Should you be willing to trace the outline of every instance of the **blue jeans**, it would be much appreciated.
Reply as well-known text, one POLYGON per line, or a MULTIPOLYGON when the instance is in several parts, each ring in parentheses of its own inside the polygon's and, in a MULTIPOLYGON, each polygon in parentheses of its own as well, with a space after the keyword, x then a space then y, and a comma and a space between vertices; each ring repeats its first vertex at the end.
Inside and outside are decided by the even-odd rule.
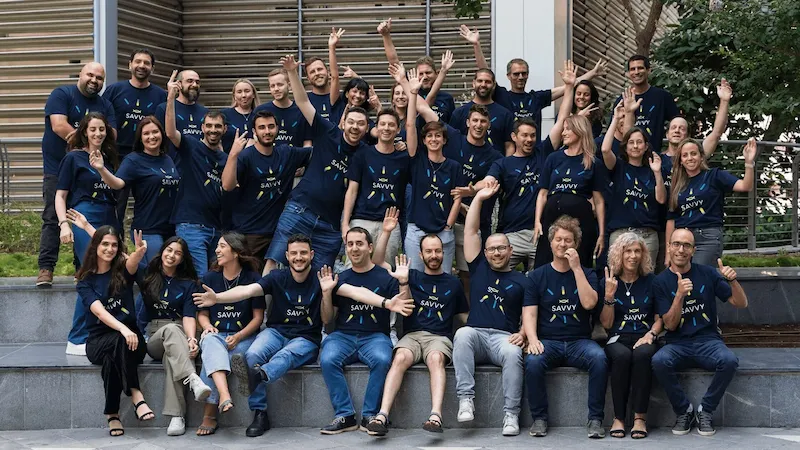
POLYGON ((723 251, 723 245, 724 233, 722 227, 703 228, 701 229, 695 228, 691 229, 695 240, 695 253, 692 258, 692 263, 707 265, 717 267, 717 258, 721 258, 723 251))
POLYGON ((216 385, 209 375, 219 371, 230 373, 230 355, 237 353, 242 354, 246 352, 254 341, 256 336, 252 335, 243 339, 230 351, 224 339, 236 333, 234 332, 220 332, 213 334, 209 334, 202 338, 200 342, 202 365, 200 376, 203 380, 205 384, 211 388, 211 393, 206 402, 210 404, 219 404, 219 393, 216 385))
MULTIPOLYGON (((147 265, 154 257, 159 256, 159 251, 165 240, 166 240, 164 236, 157 234, 143 234, 142 238, 147 244, 147 249, 145 253, 144 261, 147 265)), ((147 327, 149 322, 149 318, 146 309, 141 292, 135 299, 136 320, 137 324, 142 334, 146 334, 147 327)), ((131 240, 133 242, 134 231, 132 227, 130 232, 131 240)))
POLYGON ((338 227, 325 221, 302 204, 289 200, 279 219, 272 241, 266 255, 266 259, 270 259, 278 263, 287 264, 285 254, 289 237, 293 234, 301 234, 310 238, 312 242, 312 249, 314 253, 311 269, 314 274, 324 265, 333 267, 342 244, 341 232, 338 227))
POLYGON ((533 419, 548 419, 548 403, 545 385, 545 374, 547 370, 564 365, 589 371, 588 394, 588 420, 603 420, 604 412, 608 365, 604 350, 595 342, 589 339, 582 339, 567 342, 543 339, 541 341, 545 349, 544 353, 537 355, 529 354, 525 360, 525 380, 528 390, 529 408, 533 419))
POLYGON ((738 367, 738 358, 723 342, 719 337, 712 336, 694 338, 690 341, 671 343, 661 348, 654 356, 652 360, 653 371, 667 394, 674 411, 677 415, 686 413, 691 403, 682 388, 677 375, 678 371, 688 368, 699 368, 715 372, 711 383, 701 403, 703 411, 714 412, 733 378, 738 367))
POLYGON ((363 417, 372 417, 379 411, 385 379, 391 365, 392 355, 392 344, 389 336, 379 332, 359 334, 355 335, 336 331, 327 336, 323 342, 320 357, 320 362, 322 374, 328 389, 331 401, 336 417, 342 417, 354 415, 355 411, 343 370, 345 365, 361 362, 367 365, 370 370, 361 415, 363 417))
POLYGON ((216 258, 215 252, 217 244, 221 236, 220 231, 215 228, 198 224, 184 223, 180 223, 176 225, 176 235, 184 239, 188 245, 198 277, 202 278, 204 274, 208 271, 209 266, 216 258))
MULTIPOLYGON (((109 204, 90 201, 83 201, 72 207, 84 215, 89 223, 96 228, 106 225, 111 225, 118 228, 115 207, 109 204)), ((86 314, 93 314, 86 308, 78 295, 75 307, 71 329, 68 335, 69 342, 76 344, 84 344, 88 336, 88 332, 86 329, 86 314)), ((73 225, 72 227, 74 243, 73 244, 73 251, 80 264, 82 264, 91 239, 86 232, 73 225)), ((120 251, 124 250, 124 245, 120 244, 120 251)))
MULTIPOLYGON (((419 228, 413 223, 409 223, 404 244, 405 251, 409 261, 409 268, 424 272, 425 265, 420 256, 420 242, 427 233, 419 228)), ((443 230, 436 234, 441 238, 443 245, 443 254, 442 267, 445 273, 450 273, 455 257, 455 236, 453 230, 443 230)))
POLYGON ((289 339, 273 328, 267 328, 259 333, 250 347, 245 354, 245 359, 248 366, 261 365, 260 369, 267 375, 268 381, 259 384, 257 388, 251 393, 248 400, 250 410, 267 410, 266 388, 268 384, 273 383, 278 380, 286 373, 291 370, 313 361, 317 358, 319 348, 317 344, 305 338, 300 337, 289 339))

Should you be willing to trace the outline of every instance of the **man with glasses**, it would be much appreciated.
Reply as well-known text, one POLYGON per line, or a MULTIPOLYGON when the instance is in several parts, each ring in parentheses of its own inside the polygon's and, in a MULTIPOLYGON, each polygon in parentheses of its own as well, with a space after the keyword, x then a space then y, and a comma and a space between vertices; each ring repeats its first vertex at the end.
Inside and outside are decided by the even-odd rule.
POLYGON ((524 334, 520 327, 523 302, 532 300, 533 287, 530 281, 524 274, 512 270, 509 263, 513 251, 508 239, 503 233, 494 233, 487 238, 482 257, 480 251, 482 244, 479 232, 481 207, 485 200, 497 194, 500 184, 492 179, 475 195, 466 218, 464 236, 464 252, 471 276, 470 301, 471 308, 466 325, 455 332, 453 358, 459 402, 458 422, 468 422, 474 420, 475 412, 475 365, 487 363, 502 367, 502 382, 504 402, 503 436, 519 435, 519 416, 523 379, 522 348, 525 343, 524 334))
POLYGON ((652 361, 654 372, 666 392, 677 418, 672 433, 678 435, 687 435, 696 423, 699 435, 710 436, 715 433, 712 421, 713 414, 735 374, 738 364, 738 358, 723 342, 717 324, 717 305, 715 297, 737 308, 747 308, 748 300, 734 270, 718 259, 718 268, 690 263, 695 250, 693 233, 686 228, 673 231, 668 248, 671 266, 656 277, 653 283, 653 292, 657 315, 662 317, 667 332, 666 336, 667 344, 656 353, 652 361), (677 372, 694 367, 715 372, 711 384, 696 411, 680 385, 677 372))
MULTIPOLYGON (((199 75, 194 70, 185 70, 178 73, 176 81, 180 83, 180 89, 174 102, 175 108, 175 117, 177 130, 183 135, 188 135, 200 139, 204 136, 202 126, 204 117, 209 110, 198 102, 200 85, 201 83, 199 75)), ((156 110, 155 115, 163 125, 167 122, 165 120, 166 114, 166 102, 160 104, 156 110)), ((171 152, 171 156, 175 157, 175 152, 171 152)))

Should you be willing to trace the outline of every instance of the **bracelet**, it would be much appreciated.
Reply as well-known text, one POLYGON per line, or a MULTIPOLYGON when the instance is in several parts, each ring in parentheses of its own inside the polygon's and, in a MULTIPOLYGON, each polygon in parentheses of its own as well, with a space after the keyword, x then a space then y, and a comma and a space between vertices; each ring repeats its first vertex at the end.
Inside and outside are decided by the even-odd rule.
POLYGON ((196 344, 198 342, 197 339, 198 338, 192 337, 188 337, 187 340, 187 342, 192 342, 193 340, 196 344))
POLYGON ((381 307, 382 309, 386 309, 386 303, 389 299, 385 297, 384 296, 383 302, 382 300, 381 307))
POLYGON ((610 301, 604 300, 603 302, 605 306, 613 306, 615 303, 615 301, 610 301))
POLYGON ((58 222, 58 226, 59 228, 62 224, 66 223, 69 223, 69 220, 65 220, 67 219, 63 220, 62 220, 58 222))
POLYGON ((658 335, 651 330, 650 332, 649 330, 649 334, 651 334, 655 340, 658 336, 658 335))
POLYGON ((753 163, 746 163, 743 165, 747 168, 755 168, 755 164, 753 163))
POLYGON ((408 282, 404 282, 404 283, 400 282, 402 283, 399 283, 399 286, 408 286, 409 284, 408 282))

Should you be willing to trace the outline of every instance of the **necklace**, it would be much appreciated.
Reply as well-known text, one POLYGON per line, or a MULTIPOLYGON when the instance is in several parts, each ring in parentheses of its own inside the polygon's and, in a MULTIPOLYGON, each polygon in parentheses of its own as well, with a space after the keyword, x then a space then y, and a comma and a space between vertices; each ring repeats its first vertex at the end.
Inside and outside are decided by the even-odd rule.
POLYGON ((635 281, 629 284, 623 280, 623 283, 625 287, 626 291, 626 296, 630 297, 631 294, 630 291, 635 281))
POLYGON ((174 277, 170 277, 164 274, 163 277, 164 281, 166 281, 167 286, 165 287, 165 291, 163 295, 166 298, 168 296, 169 288, 170 285, 172 280, 174 279, 174 277))
POLYGON ((244 123, 243 128, 245 132, 248 132, 248 128, 249 120, 251 115, 254 110, 252 108, 250 112, 245 115, 245 114, 240 112, 234 108, 238 114, 239 113, 245 119, 244 123))
POLYGON ((436 180, 436 173, 443 165, 444 161, 440 162, 438 167, 434 168, 434 163, 428 157, 428 160, 430 167, 431 172, 432 180, 435 184, 436 180))
POLYGON ((226 290, 226 291, 231 289, 234 287, 238 286, 239 281, 241 274, 241 270, 240 270, 236 277, 229 283, 227 279, 226 279, 223 274, 223 279, 226 290))

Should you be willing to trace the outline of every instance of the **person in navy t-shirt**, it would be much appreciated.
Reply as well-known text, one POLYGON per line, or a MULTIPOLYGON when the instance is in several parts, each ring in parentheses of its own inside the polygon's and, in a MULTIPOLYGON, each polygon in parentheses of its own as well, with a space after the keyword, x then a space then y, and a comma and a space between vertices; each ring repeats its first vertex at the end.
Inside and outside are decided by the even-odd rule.
POLYGON ((223 138, 223 149, 229 153, 232 146, 238 130, 239 136, 244 135, 250 145, 255 138, 253 134, 253 124, 254 112, 257 106, 261 104, 258 92, 252 82, 248 79, 244 78, 240 78, 235 81, 232 90, 232 96, 231 107, 220 110, 225 117, 227 129, 225 136, 223 138))
POLYGON ((221 234, 222 223, 221 212, 222 196, 221 175, 227 160, 227 156, 222 149, 221 141, 225 131, 225 118, 218 112, 208 112, 202 119, 203 139, 199 140, 192 136, 184 134, 178 127, 176 116, 176 97, 185 83, 175 79, 177 71, 173 71, 168 87, 168 99, 166 105, 166 132, 179 157, 176 163, 181 179, 179 184, 178 195, 170 222, 176 226, 176 234, 188 242, 198 276, 202 277, 215 257, 214 251, 221 234))
MULTIPOLYGON (((321 117, 327 120, 331 120, 331 115, 334 108, 338 108, 337 102, 341 101, 342 97, 340 92, 331 93, 332 86, 331 85, 330 74, 325 63, 321 58, 315 57, 310 57, 305 60, 303 65, 307 81, 311 87, 311 91, 307 93, 309 100, 321 117)), ((333 88, 338 91, 340 90, 338 85, 333 88)))
MULTIPOLYGON (((194 70, 185 70, 177 73, 176 79, 178 92, 176 97, 172 100, 175 112, 176 128, 181 134, 201 139, 204 135, 203 126, 203 121, 206 114, 209 110, 198 102, 201 81, 199 75, 194 70)), ((167 103, 165 102, 157 106, 155 115, 162 124, 167 124, 167 103)), ((173 153, 170 155, 174 158, 179 157, 179 154, 173 153)), ((180 166, 179 161, 175 161, 176 165, 180 166)))
POLYGON ((588 370, 588 434, 590 438, 602 438, 606 435, 602 424, 607 383, 607 360, 603 349, 591 339, 591 315, 597 304, 597 279, 594 270, 582 265, 578 253, 582 232, 577 219, 567 216, 561 216, 548 229, 548 238, 553 256, 551 263, 538 268, 527 275, 535 286, 533 300, 523 306, 523 325, 528 343, 528 355, 525 360, 525 382, 527 386, 529 406, 533 420, 530 435, 538 437, 546 436, 548 426, 548 403, 545 385, 545 375, 547 370, 564 365, 588 370))
POLYGON ((297 232, 311 237, 316 255, 312 264, 316 270, 325 264, 332 267, 341 247, 340 223, 347 183, 346 175, 349 162, 357 151, 366 151, 367 147, 361 141, 367 131, 368 119, 366 112, 360 108, 351 109, 344 119, 345 123, 343 131, 331 122, 321 118, 310 102, 297 72, 298 64, 289 54, 281 60, 290 80, 296 104, 310 128, 314 149, 306 174, 291 192, 289 201, 280 217, 266 257, 276 262, 285 263, 285 247, 289 236, 297 232))
POLYGON ((664 389, 677 417, 672 434, 683 435, 688 434, 695 423, 701 435, 708 436, 715 434, 712 421, 713 414, 735 374, 738 364, 738 358, 723 342, 718 326, 716 298, 737 308, 747 308, 748 299, 733 269, 717 260, 718 269, 712 266, 693 263, 692 258, 695 252, 695 243, 692 231, 685 229, 677 229, 671 234, 668 249, 671 266, 657 276, 653 283, 656 313, 662 317, 667 332, 666 337, 667 344, 658 351, 653 358, 653 371, 664 389), (711 384, 696 411, 681 386, 677 372, 694 367, 715 372, 711 384))
MULTIPOLYGON (((255 141, 253 145, 243 148, 247 141, 246 135, 238 133, 229 154, 228 161, 222 175, 222 187, 227 192, 237 190, 237 201, 232 207, 232 225, 235 230, 245 235, 247 246, 251 254, 262 261, 273 237, 279 216, 283 210, 290 193, 295 171, 309 162, 312 149, 308 147, 291 147, 284 143, 274 145, 279 132, 277 117, 267 110, 262 110, 255 113, 252 124, 255 141)), ((274 269, 274 261, 270 261, 267 271, 274 269)))
POLYGON ((55 197, 60 163, 67 153, 68 143, 83 118, 90 112, 98 112, 104 116, 109 125, 107 132, 113 137, 116 120, 113 106, 109 101, 98 95, 103 88, 105 77, 105 70, 100 63, 88 63, 81 70, 77 84, 61 86, 53 90, 47 100, 44 110, 44 133, 42 138, 43 176, 42 188, 44 201, 38 263, 39 273, 36 283, 37 287, 48 288, 52 286, 53 271, 58 258, 59 246, 59 221, 55 209, 55 197))
POLYGON ((732 192, 749 192, 754 187, 754 163, 757 149, 755 141, 752 137, 743 149, 745 172, 743 180, 720 168, 709 168, 705 157, 699 144, 692 140, 686 140, 679 147, 679 158, 674 162, 666 234, 667 241, 673 230, 680 228, 689 229, 694 235, 695 244, 694 263, 714 266, 717 259, 721 257, 723 249, 723 228, 725 195, 732 192))
POLYGON ((270 91, 273 97, 273 101, 260 105, 255 109, 256 113, 263 110, 274 114, 278 123, 278 135, 274 140, 278 143, 284 143, 296 147, 307 147, 311 145, 311 141, 309 137, 308 123, 294 101, 289 96, 289 84, 286 69, 274 69, 268 76, 270 91))
POLYGON ((503 156, 513 154, 514 146, 511 136, 514 120, 513 113, 493 100, 491 96, 495 86, 495 74, 489 69, 479 69, 476 73, 472 82, 474 93, 472 100, 457 108, 452 114, 449 124, 465 135, 471 127, 471 119, 474 105, 483 105, 488 112, 489 123, 486 132, 486 141, 503 156))
POLYGON ((511 243, 503 233, 496 233, 488 236, 483 245, 479 231, 481 209, 485 201, 499 192, 500 186, 497 181, 488 181, 485 186, 476 194, 466 218, 464 236, 464 253, 470 269, 470 312, 465 326, 458 329, 454 337, 453 358, 459 402, 458 422, 474 421, 475 413, 475 365, 487 363, 502 367, 504 406, 504 414, 502 434, 509 436, 519 434, 519 417, 523 380, 523 368, 522 349, 525 339, 521 324, 522 304, 532 302, 533 286, 528 278, 522 273, 514 271, 509 260, 513 251, 511 243))

